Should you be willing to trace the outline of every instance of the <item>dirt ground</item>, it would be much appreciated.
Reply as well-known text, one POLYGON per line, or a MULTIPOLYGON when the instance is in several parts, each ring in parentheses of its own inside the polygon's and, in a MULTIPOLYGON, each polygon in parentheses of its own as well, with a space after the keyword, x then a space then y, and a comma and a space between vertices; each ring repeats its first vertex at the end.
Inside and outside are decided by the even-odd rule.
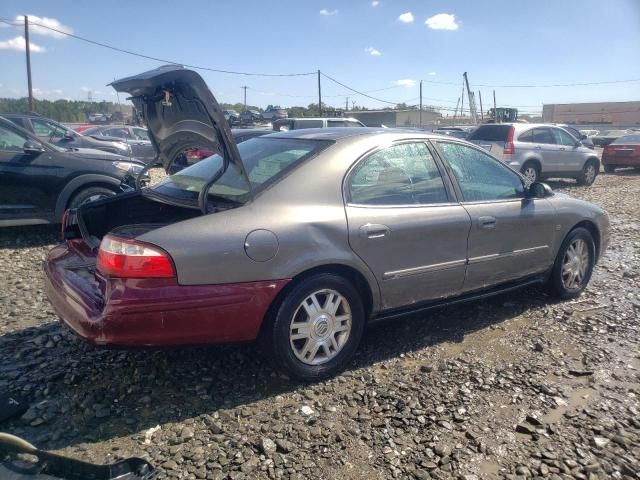
POLYGON ((0 423, 0 430, 22 436, 41 448, 92 461, 111 462, 126 456, 146 457, 158 468, 161 478, 214 479, 284 478, 363 479, 410 478, 464 479, 515 478, 639 479, 640 463, 640 173, 622 170, 613 175, 600 175, 592 187, 578 187, 572 182, 550 182, 553 188, 604 206, 611 216, 612 242, 594 273, 589 289, 576 301, 554 302, 539 289, 530 289, 385 324, 369 330, 353 364, 339 377, 313 385, 296 384, 276 374, 251 345, 203 347, 156 351, 105 350, 85 345, 59 323, 43 292, 41 261, 59 236, 57 227, 8 228, 0 230, 0 389, 24 396, 32 405, 23 416, 0 423))

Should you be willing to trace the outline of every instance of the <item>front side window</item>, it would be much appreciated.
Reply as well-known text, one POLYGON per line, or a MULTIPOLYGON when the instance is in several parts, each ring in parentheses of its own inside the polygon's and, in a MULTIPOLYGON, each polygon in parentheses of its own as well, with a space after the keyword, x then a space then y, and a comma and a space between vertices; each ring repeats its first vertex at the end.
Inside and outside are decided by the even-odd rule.
POLYGON ((348 126, 346 122, 343 120, 328 120, 327 123, 328 127, 344 127, 348 126))
POLYGON ((362 205, 398 205, 448 203, 448 196, 440 173, 434 159, 425 143, 406 143, 389 147, 374 153, 358 164, 350 176, 349 191, 351 203, 362 205))
POLYGON ((133 128, 133 134, 137 140, 150 141, 150 139, 146 130, 141 128, 133 128))
POLYGON ((36 119, 32 119, 31 122, 33 126, 34 132, 37 137, 47 139, 61 139, 66 135, 67 131, 64 127, 50 122, 45 120, 36 119))
POLYGON ((565 131, 560 129, 554 128, 552 131, 555 137, 556 143, 560 145, 571 146, 576 146, 576 139, 571 135, 565 131))
POLYGON ((463 195, 464 201, 468 202, 502 200, 520 198, 524 197, 524 186, 520 177, 492 157, 474 148, 454 143, 438 142, 439 147, 454 173, 463 195))
POLYGON ((23 147, 27 139, 7 129, 0 127, 0 151, 23 151, 23 147))
POLYGON ((113 129, 108 129, 104 131, 105 136, 110 136, 118 138, 126 139, 130 138, 130 134, 126 128, 111 128, 113 129))
POLYGON ((549 128, 535 128, 533 131, 533 142, 543 144, 556 144, 555 139, 551 132, 549 128))

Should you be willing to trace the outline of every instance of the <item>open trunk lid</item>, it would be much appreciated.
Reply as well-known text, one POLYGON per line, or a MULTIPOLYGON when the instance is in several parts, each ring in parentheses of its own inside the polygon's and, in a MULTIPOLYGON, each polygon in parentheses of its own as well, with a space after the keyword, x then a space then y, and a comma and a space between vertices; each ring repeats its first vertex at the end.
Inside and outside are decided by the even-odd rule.
POLYGON ((111 85, 116 91, 130 93, 132 101, 145 120, 151 141, 155 145, 164 169, 168 170, 173 160, 179 155, 190 148, 199 148, 217 151, 226 161, 237 169, 249 186, 250 184, 246 171, 222 109, 202 78, 198 73, 177 65, 168 65, 133 76, 114 81, 111 85))

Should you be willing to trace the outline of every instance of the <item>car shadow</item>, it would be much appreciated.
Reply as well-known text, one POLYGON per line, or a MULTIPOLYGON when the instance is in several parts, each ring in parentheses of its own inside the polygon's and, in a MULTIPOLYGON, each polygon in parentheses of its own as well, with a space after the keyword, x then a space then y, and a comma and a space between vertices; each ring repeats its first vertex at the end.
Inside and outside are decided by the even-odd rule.
POLYGON ((49 225, 18 226, 14 227, 0 227, 0 249, 15 249, 53 245, 60 242, 60 225, 49 225))
MULTIPOLYGON (((157 425, 161 426, 217 412, 221 415, 236 407, 259 414, 261 401, 283 394, 306 388, 305 384, 290 380, 276 373, 259 353, 256 344, 155 350, 116 350, 93 347, 76 338, 57 321, 39 326, 10 332, 0 336, 0 391, 23 395, 30 404, 38 404, 28 422, 18 417, 0 423, 0 430, 21 436, 44 449, 58 449, 86 442, 92 443, 144 432, 157 425)), ((428 361, 428 348, 447 343, 462 343, 467 334, 508 321, 531 308, 543 306, 550 301, 540 290, 529 289, 471 303, 434 310, 427 313, 374 325, 368 329, 355 358, 343 374, 324 383, 348 381, 349 376, 371 375, 370 366, 420 350, 421 361, 428 361)))

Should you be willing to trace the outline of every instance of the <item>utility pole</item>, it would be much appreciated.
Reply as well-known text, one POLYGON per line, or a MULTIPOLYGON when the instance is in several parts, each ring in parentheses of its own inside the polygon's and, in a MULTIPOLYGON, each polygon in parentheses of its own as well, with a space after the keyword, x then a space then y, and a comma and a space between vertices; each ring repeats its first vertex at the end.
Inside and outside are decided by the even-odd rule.
POLYGON ((423 91, 423 82, 424 81, 420 80, 420 103, 419 118, 420 126, 422 129, 423 121, 422 117, 423 103, 422 93, 423 91))
POLYGON ((481 95, 481 91, 480 90, 478 91, 479 97, 480 105, 481 121, 484 121, 483 110, 482 99, 481 95))
POLYGON ((246 111, 247 103, 246 96, 246 92, 248 87, 246 86, 239 87, 243 89, 244 89, 244 105, 246 111))
POLYGON ((460 97, 458 97, 458 98, 454 112, 453 118, 452 121, 453 121, 452 125, 455 125, 456 121, 456 117, 458 109, 458 107, 460 103, 460 97))
POLYGON ((318 87, 318 98, 319 116, 322 117, 322 107, 321 86, 321 73, 319 69, 318 69, 317 73, 318 87))
POLYGON ((346 97, 345 106, 345 112, 348 112, 349 108, 349 97, 346 97))
POLYGON ((25 43, 26 57, 27 72, 28 88, 28 97, 29 111, 34 111, 34 103, 32 87, 31 67, 30 56, 30 47, 29 32, 28 17, 26 14, 24 17, 25 43))
POLYGON ((496 101, 495 90, 493 90, 493 94, 494 112, 494 123, 500 123, 499 121, 497 109, 496 105, 496 101))

